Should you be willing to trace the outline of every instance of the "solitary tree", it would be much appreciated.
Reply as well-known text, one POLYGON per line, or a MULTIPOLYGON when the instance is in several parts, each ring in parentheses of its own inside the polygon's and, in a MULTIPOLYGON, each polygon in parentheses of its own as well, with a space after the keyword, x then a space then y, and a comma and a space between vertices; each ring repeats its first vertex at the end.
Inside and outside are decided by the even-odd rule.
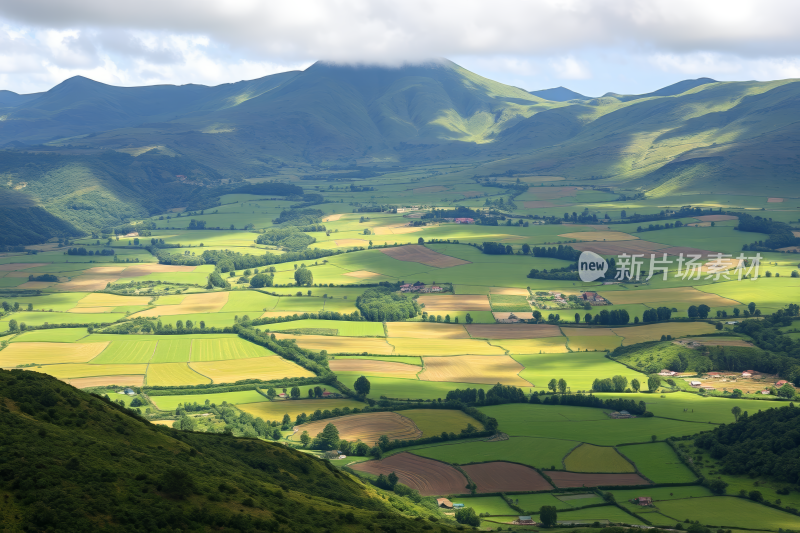
POLYGON ((297 285, 302 286, 304 285, 309 286, 313 284, 313 275, 311 271, 304 266, 302 266, 294 272, 294 277, 297 285))
POLYGON ((267 396, 270 401, 275 400, 273 399, 277 396, 275 389, 271 387, 267 389, 267 396))
POLYGON ((419 245, 423 245, 425 241, 424 242, 424 238, 420 237, 419 236, 418 243, 419 245))
POLYGON ((301 394, 300 388, 296 386, 291 389, 291 395, 292 399, 299 399, 301 394))
POLYGON ((740 407, 739 406, 735 406, 730 410, 733 415, 735 419, 735 421, 738 421, 742 411, 740 407))
POLYGON ((757 305, 753 302, 750 302, 748 305, 748 310, 749 310, 751 314, 755 312, 756 306, 757 305))
POLYGON ((580 313, 575 313, 575 323, 578 324, 582 321, 581 320, 580 313))
POLYGON ((653 392, 657 391, 658 387, 659 387, 661 382, 660 377, 655 375, 652 375, 648 377, 648 391, 653 392))
POLYGON ((370 391, 371 385, 368 379, 364 376, 360 376, 354 383, 354 390, 359 394, 364 395, 368 395, 370 391))
POLYGON ((548 384, 548 389, 552 391, 553 392, 555 392, 557 387, 557 383, 556 379, 551 379, 549 383, 548 384))
POLYGON ((321 446, 325 449, 333 449, 340 443, 339 432, 335 425, 331 423, 328 423, 320 434, 316 435, 321 446))
POLYGON ((640 389, 641 385, 638 379, 635 378, 631 380, 631 388, 637 393, 640 389))
POLYGON ((561 380, 560 378, 557 385, 560 393, 565 394, 567 389, 567 382, 562 378, 561 380))
POLYGON ((556 525, 557 521, 557 511, 555 506, 542 506, 540 509, 540 521, 544 527, 552 527, 556 525))
POLYGON ((300 440, 303 446, 306 448, 311 441, 311 439, 307 431, 304 431, 301 435, 300 440))

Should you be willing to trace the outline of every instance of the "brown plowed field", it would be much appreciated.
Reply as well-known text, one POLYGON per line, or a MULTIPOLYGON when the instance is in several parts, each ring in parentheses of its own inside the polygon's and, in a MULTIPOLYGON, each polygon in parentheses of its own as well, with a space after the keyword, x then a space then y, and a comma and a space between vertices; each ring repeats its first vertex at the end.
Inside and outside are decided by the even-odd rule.
POLYGON ((383 253, 395 259, 403 261, 416 262, 438 268, 446 268, 466 264, 470 264, 470 262, 436 252, 422 245, 408 245, 398 247, 383 249, 379 250, 383 253))
POLYGON ((553 486, 533 468, 518 464, 500 461, 462 466, 462 468, 476 485, 478 493, 514 492, 551 490, 553 486))
POLYGON ((112 375, 110 376, 102 376, 82 378, 66 379, 67 383, 77 388, 83 388, 114 385, 123 386, 133 386, 140 387, 144 385, 144 375, 112 375))
POLYGON ((561 334, 558 326, 542 324, 470 324, 465 327, 473 338, 498 339, 526 339, 547 337, 560 336, 561 334))
POLYGON ((714 221, 714 222, 731 220, 735 220, 739 217, 728 215, 706 215, 702 216, 693 217, 698 220, 706 222, 710 222, 714 221))
POLYGON ((547 474, 558 488, 608 486, 618 486, 649 485, 649 482, 637 474, 594 474, 578 473, 559 471, 548 471, 547 474))
POLYGON ((299 441, 303 431, 307 431, 312 438, 321 433, 328 423, 332 423, 338 428, 340 439, 351 441, 361 440, 371 446, 377 442, 381 435, 387 435, 391 441, 396 439, 401 440, 415 439, 422 436, 422 432, 410 419, 393 412, 381 412, 377 413, 364 413, 321 420, 300 425, 289 440, 299 441))
POLYGON ((507 355, 491 355, 487 356, 469 355, 460 355, 456 356, 432 357, 424 357, 425 368, 419 375, 419 379, 423 381, 438 381, 442 382, 500 384, 524 387, 530 387, 530 383, 518 375, 525 367, 507 355))
POLYGON ((469 492, 466 488, 467 480, 460 472, 451 466, 444 463, 403 452, 389 457, 380 461, 370 461, 351 465, 354 470, 375 474, 388 474, 395 472, 401 483, 417 491, 423 496, 458 494, 465 494, 469 492))
POLYGON ((405 337, 429 339, 469 339, 470 337, 463 325, 457 324, 427 323, 421 322, 388 322, 387 327, 389 337, 405 337))
POLYGON ((492 311, 487 295, 421 295, 417 301, 421 304, 425 304, 424 310, 429 312, 436 311, 492 311))
POLYGON ((416 374, 422 370, 420 366, 405 363, 382 361, 359 359, 345 359, 337 358, 329 361, 329 366, 333 372, 358 372, 368 376, 386 377, 395 378, 416 379, 416 374))

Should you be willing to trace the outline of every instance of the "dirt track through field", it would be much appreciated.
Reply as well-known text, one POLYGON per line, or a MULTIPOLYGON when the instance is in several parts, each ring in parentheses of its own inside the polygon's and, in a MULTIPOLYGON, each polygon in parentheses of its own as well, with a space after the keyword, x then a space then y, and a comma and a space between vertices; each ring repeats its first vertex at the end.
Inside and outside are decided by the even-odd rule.
POLYGON ((460 472, 453 467, 444 463, 403 452, 389 457, 380 461, 371 461, 350 466, 355 470, 373 474, 389 474, 395 471, 401 483, 417 491, 423 496, 458 494, 469 493, 466 488, 467 480, 460 472))
POLYGON ((462 466, 462 468, 477 486, 477 493, 484 493, 513 492, 551 490, 552 488, 549 482, 534 469, 523 465, 500 461, 486 463, 462 466))
POLYGON ((422 432, 410 419, 393 412, 379 412, 377 413, 363 413, 321 420, 304 424, 297 426, 297 431, 291 436, 290 440, 299 441, 303 431, 307 431, 312 438, 321 433, 328 423, 333 423, 338 430, 340 439, 351 441, 361 440, 372 447, 377 442, 381 435, 387 435, 390 441, 415 439, 422 436, 422 432))
POLYGON ((496 339, 528 339, 561 336, 558 326, 542 324, 469 324, 466 328, 472 338, 496 339))
POLYGON ((489 303, 488 296, 484 295, 423 295, 418 298, 418 303, 425 304, 424 310, 429 312, 446 311, 491 311, 491 307, 489 303))
POLYGON ((401 261, 415 262, 438 268, 446 268, 466 264, 470 264, 470 262, 436 252, 422 245, 407 245, 398 247, 382 249, 380 251, 384 254, 401 261))
POLYGON ((430 357, 423 357, 425 368, 419 375, 419 379, 423 381, 453 382, 460 383, 478 383, 511 385, 521 387, 530 387, 530 383, 518 375, 524 368, 520 363, 506 355, 491 355, 487 356, 473 355, 460 355, 458 356, 430 357))
POLYGON ((358 372, 367 376, 371 376, 412 379, 416 379, 417 373, 421 370, 421 366, 398 362, 381 361, 360 359, 335 359, 329 361, 329 367, 334 372, 358 372))
POLYGON ((637 474, 594 474, 576 473, 560 471, 548 471, 547 474, 558 488, 580 487, 584 486, 588 487, 605 486, 622 486, 649 485, 649 482, 637 474))

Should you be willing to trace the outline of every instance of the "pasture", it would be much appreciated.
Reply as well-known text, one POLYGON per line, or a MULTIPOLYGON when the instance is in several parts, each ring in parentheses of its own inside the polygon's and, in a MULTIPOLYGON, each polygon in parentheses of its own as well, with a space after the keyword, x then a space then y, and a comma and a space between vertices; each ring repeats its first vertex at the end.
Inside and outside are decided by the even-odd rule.
POLYGON ((482 431, 484 428, 483 424, 460 410, 440 409, 409 409, 397 412, 410 420, 421 430, 423 437, 438 435, 444 432, 458 434, 471 423, 478 431, 482 431))
POLYGON ((655 483, 692 483, 697 477, 680 460, 676 453, 667 443, 658 442, 649 444, 625 446, 620 447, 616 450, 633 463, 641 474, 655 483))
POLYGON ((556 466, 560 468, 564 457, 580 443, 572 441, 524 437, 513 437, 503 441, 492 441, 450 442, 414 449, 411 453, 450 463, 460 465, 504 460, 540 468, 549 469, 556 466))
POLYGON ((179 337, 177 338, 157 340, 157 344, 151 363, 180 363, 190 361, 191 356, 192 340, 179 337))
POLYGON ((10 339, 10 343, 21 342, 45 342, 66 343, 78 341, 88 335, 86 328, 56 328, 52 329, 27 331, 10 339))
POLYGON ((622 473, 635 472, 636 470, 632 464, 617 452, 616 448, 610 447, 601 447, 588 444, 582 444, 576 448, 568 455, 564 459, 563 463, 566 470, 573 472, 618 473, 622 473))
POLYGON ((526 368, 519 375, 529 382, 538 390, 546 390, 547 385, 551 379, 564 379, 571 392, 586 391, 590 390, 594 379, 599 379, 609 378, 615 375, 623 375, 629 380, 636 379, 645 384, 648 377, 641 373, 630 369, 605 357, 602 352, 575 352, 566 354, 560 353, 550 353, 526 355, 513 355, 512 357, 526 368))
MULTIPOLYGON (((302 330, 325 329, 335 330, 339 336, 354 337, 384 337, 384 331, 383 326, 380 322, 354 321, 339 321, 325 320, 306 319, 294 321, 270 324, 258 328, 263 331, 278 332, 290 330, 302 330)), ((403 324, 401 323, 391 323, 394 324, 403 324)))
POLYGON ((200 391, 196 394, 170 395, 149 395, 150 400, 161 410, 171 411, 176 409, 181 404, 192 404, 197 403, 201 405, 207 400, 212 404, 219 406, 224 402, 231 404, 262 402, 268 401, 266 397, 254 390, 248 390, 246 391, 240 391, 221 393, 204 393, 200 391))
POLYGON ((669 519, 669 523, 687 519, 698 520, 702 523, 719 527, 739 527, 757 529, 793 529, 800 526, 800 520, 797 516, 781 511, 763 506, 749 500, 727 496, 712 496, 712 497, 665 500, 657 503, 658 512, 669 519))

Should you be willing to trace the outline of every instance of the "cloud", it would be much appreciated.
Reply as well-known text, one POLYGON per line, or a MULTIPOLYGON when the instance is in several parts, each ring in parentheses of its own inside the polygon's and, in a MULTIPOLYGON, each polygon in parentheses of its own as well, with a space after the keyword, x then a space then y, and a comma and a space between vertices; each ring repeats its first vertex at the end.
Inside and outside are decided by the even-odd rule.
POLYGON ((136 2, 110 2, 106 0, 6 0, 0 3, 0 46, 7 57, 0 58, 0 81, 9 81, 17 87, 39 87, 56 74, 103 71, 106 77, 137 83, 163 76, 162 83, 208 82, 219 83, 230 81, 215 76, 234 75, 257 78, 274 67, 297 67, 319 59, 340 62, 399 64, 439 57, 470 57, 495 64, 492 69, 531 79, 546 69, 562 79, 586 80, 608 69, 595 65, 601 51, 628 56, 648 56, 645 62, 658 72, 694 73, 707 67, 722 72, 749 74, 749 67, 765 72, 794 72, 800 52, 794 21, 800 19, 800 2, 789 0, 539 0, 524 2, 516 0, 404 0, 295 0, 288 2, 253 0, 140 0, 136 2), (29 62, 27 77, 13 78, 24 61, 29 62), (748 66, 737 71, 733 66, 738 61, 748 66), (171 76, 190 76, 182 81, 171 76))
POLYGON ((587 67, 571 55, 553 61, 551 64, 558 78, 573 80, 577 80, 588 79, 592 77, 591 73, 587 67))

